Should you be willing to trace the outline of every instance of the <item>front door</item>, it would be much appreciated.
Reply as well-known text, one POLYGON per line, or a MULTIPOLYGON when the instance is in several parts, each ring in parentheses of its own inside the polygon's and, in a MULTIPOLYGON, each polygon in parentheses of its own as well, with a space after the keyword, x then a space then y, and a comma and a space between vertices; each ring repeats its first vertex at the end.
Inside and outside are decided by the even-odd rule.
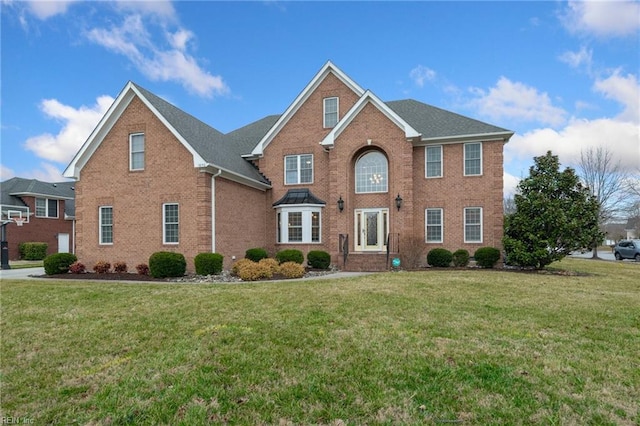
POLYGON ((386 250, 386 241, 388 230, 388 209, 359 209, 355 211, 355 251, 382 251, 386 250))
POLYGON ((61 253, 69 253, 69 234, 65 233, 60 233, 57 235, 58 239, 58 252, 61 253))

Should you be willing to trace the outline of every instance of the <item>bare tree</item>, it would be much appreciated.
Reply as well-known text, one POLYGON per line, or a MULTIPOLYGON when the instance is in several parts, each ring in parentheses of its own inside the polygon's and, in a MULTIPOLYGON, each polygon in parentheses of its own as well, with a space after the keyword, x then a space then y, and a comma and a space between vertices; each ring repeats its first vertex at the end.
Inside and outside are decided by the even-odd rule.
POLYGON ((516 211, 516 207, 515 200, 513 195, 509 195, 504 198, 503 201, 504 215, 509 215, 515 212, 516 211))
MULTIPOLYGON (((581 151, 580 161, 578 166, 580 176, 584 183, 599 203, 599 224, 601 227, 622 212, 628 198, 628 181, 627 174, 621 165, 619 161, 614 162, 612 153, 608 148, 599 147, 597 148, 590 148, 585 151, 581 151)), ((593 258, 598 258, 597 249, 600 242, 594 240, 593 249, 593 258)))

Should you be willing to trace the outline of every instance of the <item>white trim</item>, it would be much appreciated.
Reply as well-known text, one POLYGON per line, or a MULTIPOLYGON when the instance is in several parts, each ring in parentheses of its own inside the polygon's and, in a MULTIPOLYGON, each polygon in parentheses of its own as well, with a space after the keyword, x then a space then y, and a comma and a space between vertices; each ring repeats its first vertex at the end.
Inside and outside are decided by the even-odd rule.
MULTIPOLYGON (((425 208, 425 243, 429 244, 434 243, 432 244, 443 243, 444 241, 444 212, 443 208, 435 207, 431 208, 425 208), (427 213, 429 210, 433 211, 438 210, 440 213, 440 240, 428 240, 428 230, 427 213)), ((430 226, 435 226, 434 224, 430 226)))
POLYGON ((354 222, 354 233, 353 246, 355 252, 380 252, 386 250, 386 238, 389 231, 390 209, 388 208, 361 208, 359 209, 355 209, 353 218, 354 222), (378 245, 373 248, 367 246, 366 241, 366 223, 365 214, 367 213, 379 213, 377 227, 378 241, 378 245), (362 237, 361 244, 358 244, 358 237, 362 237), (360 224, 361 234, 358 231, 360 224))
POLYGON ((326 206, 310 204, 296 205, 285 205, 275 206, 276 212, 276 218, 280 215, 280 223, 276 223, 276 241, 277 235, 278 225, 280 228, 280 241, 276 242, 279 244, 322 244, 322 209, 326 206), (288 233, 289 229, 288 224, 288 217, 289 213, 301 213, 302 241, 289 241, 288 233), (313 213, 320 213, 318 241, 312 241, 312 222, 311 218, 313 213))
POLYGON ((216 177, 220 176, 223 170, 219 170, 216 174, 211 174, 211 252, 214 253, 216 252, 216 216, 215 212, 216 202, 216 193, 215 189, 216 183, 216 177))
POLYGON ((464 142, 487 142, 500 140, 504 143, 508 142, 510 138, 514 135, 514 132, 508 131, 503 132, 499 132, 476 134, 467 134, 451 136, 433 137, 424 137, 414 143, 415 146, 421 146, 433 143, 444 144, 450 144, 464 142))
POLYGON ((146 151, 146 138, 144 132, 138 132, 134 133, 129 133, 129 171, 141 171, 145 169, 146 151), (142 136, 142 140, 143 146, 142 151, 135 151, 134 153, 133 146, 133 138, 136 136, 142 136), (143 159, 141 168, 133 168, 133 154, 139 154, 142 153, 143 159))
POLYGON ((323 98, 323 128, 333 128, 339 121, 339 97, 335 96, 333 96, 329 97, 323 98), (335 110, 336 118, 336 122, 332 125, 328 126, 326 121, 327 115, 326 107, 327 105, 327 101, 333 99, 337 100, 336 101, 336 112, 335 110))
POLYGON ((41 219, 59 219, 60 201, 58 198, 42 197, 36 197, 34 201, 34 217, 41 219), (45 215, 37 215, 38 209, 38 200, 45 200, 45 215), (49 201, 56 201, 56 209, 55 216, 49 216, 49 201))
POLYGON ((463 176, 483 176, 483 142, 468 142, 463 144, 463 176), (472 174, 467 174, 466 166, 467 158, 466 149, 468 145, 480 145, 480 172, 472 174))
POLYGON ((284 162, 283 166, 284 170, 284 185, 288 186, 293 185, 306 185, 313 184, 315 176, 314 163, 314 155, 311 153, 305 153, 303 154, 293 154, 284 156, 284 162), (301 156, 311 156, 311 182, 303 182, 300 180, 301 176, 301 156), (297 182, 293 183, 287 183, 287 157, 297 157, 297 182))
POLYGON ((114 245, 114 217, 113 206, 109 205, 105 205, 103 206, 99 206, 99 245, 114 245), (103 208, 107 208, 111 209, 111 242, 104 242, 103 239, 103 208))
MULTIPOLYGON (((474 206, 470 207, 465 207, 463 210, 463 234, 465 243, 472 243, 479 244, 483 243, 483 208, 478 206, 474 206), (467 210, 471 209, 479 209, 480 215, 480 240, 468 240, 467 237, 466 226, 467 228, 467 210)), ((472 224, 475 225, 477 224, 472 224)))
POLYGON ((389 193, 389 160, 384 152, 376 149, 366 151, 359 156, 355 162, 354 171, 354 192, 357 194, 364 194, 385 193, 389 193), (366 156, 373 153, 377 153, 381 155, 386 163, 386 176, 384 176, 385 184, 386 189, 381 191, 358 191, 358 165, 361 160, 366 156))
POLYGON ((443 148, 443 144, 438 144, 434 145, 424 145, 425 165, 425 178, 427 179, 442 178, 444 174, 444 167, 443 148), (440 174, 436 176, 428 176, 427 172, 428 168, 428 154, 427 152, 429 148, 436 148, 436 147, 440 149, 440 174))
POLYGON ((179 203, 175 202, 162 203, 162 233, 163 245, 178 245, 180 242, 180 212, 179 203), (170 206, 168 205, 173 205, 178 206, 178 223, 177 221, 178 229, 178 241, 172 242, 167 242, 166 229, 167 224, 166 219, 166 206, 170 206))

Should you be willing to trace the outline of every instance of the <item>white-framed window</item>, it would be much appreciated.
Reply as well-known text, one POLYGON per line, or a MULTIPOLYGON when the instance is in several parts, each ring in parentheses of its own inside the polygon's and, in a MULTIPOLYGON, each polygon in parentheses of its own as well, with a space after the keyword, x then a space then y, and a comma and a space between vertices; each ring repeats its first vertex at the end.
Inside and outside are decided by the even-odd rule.
POLYGON ((469 176, 482 175, 482 142, 476 142, 472 143, 464 143, 464 175, 469 176))
POLYGON ((165 203, 163 206, 163 244, 179 244, 179 205, 176 203, 165 203))
POLYGON ((465 243, 481 243, 483 240, 483 229, 482 225, 483 221, 483 212, 481 207, 469 207, 464 209, 464 239, 465 243))
POLYGON ((324 128, 332 128, 336 125, 338 121, 339 105, 339 101, 338 97, 330 97, 328 98, 324 98, 323 103, 323 118, 324 116, 323 124, 324 128))
POLYGON ((313 154, 302 154, 300 155, 291 155, 285 156, 285 185, 302 184, 308 184, 313 183, 313 154))
POLYGON ((296 206, 278 207, 277 214, 277 233, 278 243, 321 243, 321 211, 322 207, 305 205, 306 206, 296 206))
POLYGON ((138 133, 129 135, 130 159, 130 171, 140 170, 144 170, 145 164, 145 138, 144 133, 138 133))
POLYGON ((427 178, 436 177, 443 177, 442 162, 442 145, 437 145, 433 146, 425 146, 425 175, 427 178))
POLYGON ((42 218, 58 218, 58 199, 39 198, 35 198, 35 216, 42 218))
POLYGON ((104 245, 113 245, 113 206, 101 206, 99 209, 99 244, 104 245))
POLYGON ((427 208, 425 211, 425 241, 428 243, 443 243, 443 208, 427 208))
POLYGON ((388 162, 386 157, 381 151, 369 151, 361 156, 356 162, 355 169, 355 181, 356 193, 379 193, 388 191, 388 162))

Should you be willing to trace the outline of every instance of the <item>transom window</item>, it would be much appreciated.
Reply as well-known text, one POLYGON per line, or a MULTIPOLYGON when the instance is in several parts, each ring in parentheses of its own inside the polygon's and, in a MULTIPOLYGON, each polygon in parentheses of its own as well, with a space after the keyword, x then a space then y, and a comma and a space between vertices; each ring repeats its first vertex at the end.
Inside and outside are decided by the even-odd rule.
POLYGON ((442 177, 442 145, 438 145, 434 146, 427 146, 425 150, 426 164, 425 162, 426 177, 442 177))
POLYGON ((54 199, 40 198, 35 198, 35 216, 45 218, 58 218, 58 200, 54 199))
POLYGON ((163 205, 163 244, 179 244, 179 205, 175 203, 168 203, 163 205))
POLYGON ((144 170, 145 164, 145 138, 143 133, 139 133, 137 134, 131 134, 129 144, 130 142, 130 170, 144 170))
POLYGON ((475 143, 468 143, 464 144, 464 176, 481 175, 482 173, 482 143, 479 142, 475 143))
POLYGON ((443 212, 441 208, 428 208, 425 212, 425 224, 426 242, 437 243, 443 242, 443 212))
POLYGON ((332 97, 328 98, 325 98, 323 107, 324 113, 324 128, 332 128, 337 124, 338 120, 338 105, 339 107, 338 97, 332 97))
POLYGON ((386 156, 381 151, 370 151, 361 156, 356 162, 355 173, 355 179, 356 193, 363 193, 388 192, 388 164, 386 156))
POLYGON ((277 239, 278 243, 321 243, 321 207, 313 206, 300 206, 291 206, 278 208, 277 217, 277 239))
POLYGON ((99 210, 99 221, 100 227, 99 244, 113 244, 113 206, 102 206, 99 210))
POLYGON ((466 242, 477 243, 482 242, 482 207, 470 207, 464 209, 464 241, 466 242))
POLYGON ((291 155, 285 157, 285 184, 289 185, 294 184, 302 184, 313 183, 313 154, 304 154, 302 155, 291 155))

